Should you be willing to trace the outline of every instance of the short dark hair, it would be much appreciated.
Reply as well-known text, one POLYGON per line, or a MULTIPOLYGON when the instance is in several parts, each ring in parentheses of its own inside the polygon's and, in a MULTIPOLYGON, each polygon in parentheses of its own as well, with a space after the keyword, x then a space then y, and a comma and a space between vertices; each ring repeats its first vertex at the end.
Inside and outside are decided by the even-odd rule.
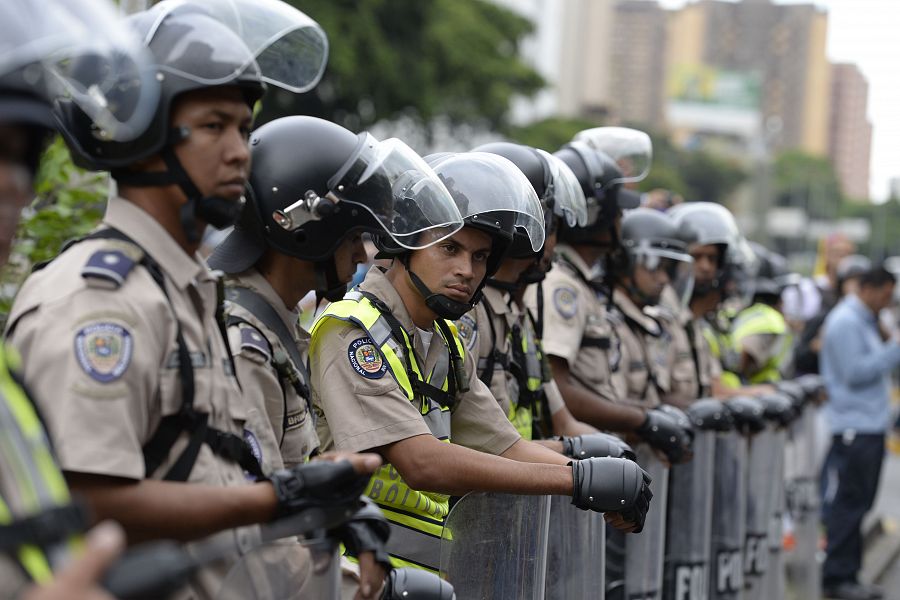
POLYGON ((880 288, 888 284, 896 285, 896 278, 894 274, 886 269, 882 266, 877 266, 868 271, 864 272, 859 278, 859 283, 861 287, 876 288, 880 288))

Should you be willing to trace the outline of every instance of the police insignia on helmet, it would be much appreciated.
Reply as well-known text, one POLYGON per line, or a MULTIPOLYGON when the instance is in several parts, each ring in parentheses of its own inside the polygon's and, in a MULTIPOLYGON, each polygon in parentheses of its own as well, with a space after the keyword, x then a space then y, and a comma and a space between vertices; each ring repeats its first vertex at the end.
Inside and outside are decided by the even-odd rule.
POLYGON ((86 373, 98 382, 107 383, 117 380, 125 371, 131 360, 133 349, 133 339, 131 333, 126 329, 118 324, 106 322, 91 323, 76 333, 74 345, 77 362, 86 373))
POLYGON ((369 379, 380 379, 387 371, 387 367, 378 348, 374 344, 371 338, 367 337, 362 337, 353 341, 348 348, 348 357, 351 367, 359 374, 369 379))
POLYGON ((563 286, 554 290, 553 297, 554 306, 561 316, 567 319, 572 318, 577 313, 577 292, 572 288, 563 286))

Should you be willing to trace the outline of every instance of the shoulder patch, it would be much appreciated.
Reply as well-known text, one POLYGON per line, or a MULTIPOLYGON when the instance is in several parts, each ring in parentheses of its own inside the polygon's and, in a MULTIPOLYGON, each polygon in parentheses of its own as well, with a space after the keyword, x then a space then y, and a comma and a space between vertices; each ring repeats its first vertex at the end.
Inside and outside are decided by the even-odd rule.
POLYGON ((103 249, 93 253, 81 271, 82 277, 89 280, 101 280, 112 283, 117 288, 122 286, 131 271, 138 262, 121 250, 115 249, 103 249))
POLYGON ((379 350, 374 344, 372 339, 368 337, 362 337, 351 342, 348 348, 348 357, 351 367, 359 374, 368 379, 379 379, 383 377, 387 371, 387 366, 379 350))
POLYGON ((468 313, 455 322, 460 337, 466 350, 472 351, 475 346, 477 338, 477 326, 475 321, 468 313))
POLYGON ((268 341, 255 327, 249 326, 241 326, 239 329, 241 334, 240 343, 241 351, 245 350, 261 354, 269 362, 272 358, 272 352, 271 347, 268 341))
POLYGON ((74 342, 76 358, 82 369, 95 380, 102 383, 108 383, 119 379, 126 370, 131 361, 133 350, 133 337, 127 329, 115 323, 103 322, 97 322, 84 327, 76 333, 74 342))
POLYGON ((553 295, 553 302, 556 309, 562 317, 569 319, 575 316, 578 306, 578 300, 577 293, 573 288, 566 286, 562 286, 554 290, 553 295))

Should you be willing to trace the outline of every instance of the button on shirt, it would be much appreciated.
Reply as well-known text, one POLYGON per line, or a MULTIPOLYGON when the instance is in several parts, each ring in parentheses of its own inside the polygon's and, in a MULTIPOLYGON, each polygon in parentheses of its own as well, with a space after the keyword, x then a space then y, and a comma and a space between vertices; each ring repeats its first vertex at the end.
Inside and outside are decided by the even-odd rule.
POLYGON ((837 305, 825 321, 823 342, 820 354, 821 372, 825 380, 829 398, 824 411, 832 433, 839 433, 850 430, 860 433, 884 433, 890 426, 890 372, 900 364, 900 346, 894 341, 885 342, 881 339, 876 317, 871 310, 855 296, 848 296, 837 305))

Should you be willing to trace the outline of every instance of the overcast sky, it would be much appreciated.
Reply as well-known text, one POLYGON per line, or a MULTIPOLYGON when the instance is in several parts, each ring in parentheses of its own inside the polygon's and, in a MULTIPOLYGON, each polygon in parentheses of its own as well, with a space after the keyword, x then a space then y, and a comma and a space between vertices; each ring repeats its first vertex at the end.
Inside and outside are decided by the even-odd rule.
MULTIPOLYGON (((900 0, 811 0, 803 3, 813 3, 829 10, 828 57, 834 62, 851 62, 857 64, 869 82, 869 117, 874 126, 871 166, 870 191, 872 198, 877 201, 887 199, 890 177, 900 177, 900 0)), ((676 8, 688 3, 684 0, 659 0, 667 8, 676 8)), ((798 4, 798 0, 774 0, 781 4, 798 4)))

